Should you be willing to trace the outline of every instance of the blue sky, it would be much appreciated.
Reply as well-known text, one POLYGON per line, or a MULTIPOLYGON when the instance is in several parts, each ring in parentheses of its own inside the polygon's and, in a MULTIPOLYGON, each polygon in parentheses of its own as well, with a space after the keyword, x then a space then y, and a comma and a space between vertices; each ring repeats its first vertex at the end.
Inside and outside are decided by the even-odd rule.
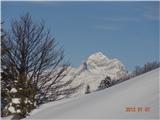
POLYGON ((112 58, 117 58, 126 66, 128 70, 133 70, 136 65, 142 65, 147 62, 156 60, 157 62, 159 59, 159 24, 160 20, 158 11, 159 7, 159 2, 95 2, 39 2, 33 1, 31 2, 2 2, 2 21, 5 21, 4 25, 8 29, 9 24, 12 19, 17 19, 21 15, 27 12, 30 12, 35 22, 39 22, 43 19, 46 23, 46 27, 52 30, 51 31, 60 45, 64 47, 66 58, 66 60, 69 60, 73 66, 79 66, 83 60, 85 60, 87 57, 95 52, 100 52, 104 53, 107 57, 112 58))

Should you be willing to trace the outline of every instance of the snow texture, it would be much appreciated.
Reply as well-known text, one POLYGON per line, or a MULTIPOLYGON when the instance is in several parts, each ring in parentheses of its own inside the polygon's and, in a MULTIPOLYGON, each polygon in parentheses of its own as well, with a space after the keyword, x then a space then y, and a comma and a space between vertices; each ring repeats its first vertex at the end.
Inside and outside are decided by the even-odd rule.
POLYGON ((17 89, 15 88, 13 88, 9 91, 12 93, 16 93, 17 91, 17 89))
POLYGON ((8 110, 12 113, 15 113, 16 112, 14 107, 13 106, 9 106, 8 110))
POLYGON ((27 118, 29 119, 61 119, 59 118, 66 119, 119 119, 158 119, 158 112, 159 106, 158 102, 159 98, 158 96, 159 94, 158 87, 159 77, 159 73, 160 69, 157 69, 129 80, 109 88, 96 92, 78 97, 71 98, 62 100, 61 101, 53 102, 43 105, 39 108, 35 110, 30 114, 32 115, 27 118), (151 111, 147 112, 127 112, 125 111, 126 107, 149 107, 151 111))
POLYGON ((18 98, 12 98, 12 103, 16 104, 20 104, 20 99, 18 98))

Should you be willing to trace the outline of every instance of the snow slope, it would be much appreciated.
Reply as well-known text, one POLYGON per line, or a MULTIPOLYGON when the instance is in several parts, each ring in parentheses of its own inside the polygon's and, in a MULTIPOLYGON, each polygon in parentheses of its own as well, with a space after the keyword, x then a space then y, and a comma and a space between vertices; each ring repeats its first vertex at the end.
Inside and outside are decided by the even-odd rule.
POLYGON ((134 118, 143 119, 147 118, 154 119, 158 118, 158 97, 159 93, 158 88, 160 68, 152 71, 124 82, 114 86, 101 91, 96 92, 79 97, 71 98, 65 100, 49 103, 40 107, 37 111, 37 109, 32 112, 31 116, 28 117, 28 119, 55 119, 60 118, 71 119, 81 119, 85 118, 86 119, 90 118, 91 119, 95 118, 96 119, 100 119, 104 118, 107 119, 111 118, 115 119, 120 118, 124 119, 125 118, 136 119, 134 118), (125 109, 127 107, 150 107, 150 112, 126 112, 125 109))

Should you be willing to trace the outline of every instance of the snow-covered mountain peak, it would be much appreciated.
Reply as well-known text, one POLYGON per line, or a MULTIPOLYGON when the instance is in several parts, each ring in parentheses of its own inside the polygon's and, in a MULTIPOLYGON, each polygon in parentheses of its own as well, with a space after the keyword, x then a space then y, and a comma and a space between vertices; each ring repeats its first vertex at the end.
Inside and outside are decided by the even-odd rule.
POLYGON ((110 59, 103 54, 104 53, 98 52, 94 54, 93 54, 90 56, 88 58, 85 62, 87 70, 89 70, 91 72, 105 74, 105 76, 108 72, 109 74, 109 76, 113 78, 119 78, 120 76, 119 77, 119 72, 124 73, 125 73, 125 68, 123 64, 117 59, 116 58, 112 59, 110 59))
POLYGON ((97 68, 106 64, 109 62, 109 58, 106 57, 103 53, 99 52, 98 52, 96 53, 95 53, 89 56, 87 60, 86 59, 86 63, 89 69, 97 69, 97 68))
POLYGON ((90 91, 95 91, 97 90, 100 83, 103 80, 108 76, 109 77, 113 80, 119 79, 120 78, 128 74, 127 73, 127 72, 124 65, 117 59, 116 58, 112 59, 110 59, 103 54, 104 53, 98 52, 91 55, 84 61, 82 63, 78 68, 73 68, 69 74, 69 76, 74 76, 75 79, 74 80, 72 84, 74 86, 76 86, 80 84, 84 84, 83 85, 79 91, 78 90, 78 94, 84 94, 86 90, 86 86, 89 85, 90 87, 90 91))
POLYGON ((104 60, 109 60, 103 53, 99 52, 95 53, 89 56, 87 60, 88 61, 98 61, 96 62, 104 60))

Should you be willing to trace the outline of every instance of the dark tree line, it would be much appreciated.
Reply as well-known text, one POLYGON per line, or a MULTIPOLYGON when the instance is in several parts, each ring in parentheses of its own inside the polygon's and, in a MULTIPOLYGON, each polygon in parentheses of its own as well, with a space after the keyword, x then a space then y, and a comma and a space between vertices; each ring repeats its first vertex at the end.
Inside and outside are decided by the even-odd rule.
POLYGON ((136 66, 134 71, 132 72, 132 76, 135 76, 140 75, 144 73, 148 72, 157 68, 160 67, 160 63, 155 61, 153 62, 149 62, 145 64, 141 67, 142 66, 136 66))
POLYGON ((160 63, 155 61, 153 62, 149 62, 145 64, 142 66, 136 66, 134 70, 129 74, 118 79, 113 81, 113 84, 117 84, 130 79, 131 78, 132 78, 145 73, 153 70, 160 67, 160 63))
POLYGON ((160 67, 160 63, 155 61, 153 62, 149 62, 145 64, 142 66, 136 66, 134 70, 131 73, 124 76, 118 79, 112 80, 111 79, 109 76, 106 76, 106 78, 100 82, 100 84, 98 88, 98 90, 101 90, 112 86, 120 83, 130 79, 131 78, 132 78, 145 73, 153 70, 160 67))
POLYGON ((59 48, 57 43, 55 40, 54 36, 51 35, 50 31, 46 30, 44 23, 39 23, 37 24, 33 22, 31 16, 28 14, 25 15, 20 17, 20 20, 16 20, 11 23, 11 30, 5 33, 5 36, 1 34, 2 44, 1 42, 2 52, 1 60, 2 74, 1 72, 2 80, 1 84, 2 86, 2 97, 3 105, 5 105, 1 115, 4 116, 14 113, 16 117, 23 118, 33 109, 38 105, 55 100, 60 99, 60 96, 65 97, 73 93, 77 90, 79 86, 73 88, 67 87, 72 83, 73 79, 66 81, 61 80, 66 76, 68 69, 69 64, 64 63, 64 52, 62 48, 59 48), (13 104, 13 97, 20 101, 13 104), (14 108, 14 112, 10 112, 11 106, 13 110, 14 108), (15 92, 10 92, 13 91, 15 92))

